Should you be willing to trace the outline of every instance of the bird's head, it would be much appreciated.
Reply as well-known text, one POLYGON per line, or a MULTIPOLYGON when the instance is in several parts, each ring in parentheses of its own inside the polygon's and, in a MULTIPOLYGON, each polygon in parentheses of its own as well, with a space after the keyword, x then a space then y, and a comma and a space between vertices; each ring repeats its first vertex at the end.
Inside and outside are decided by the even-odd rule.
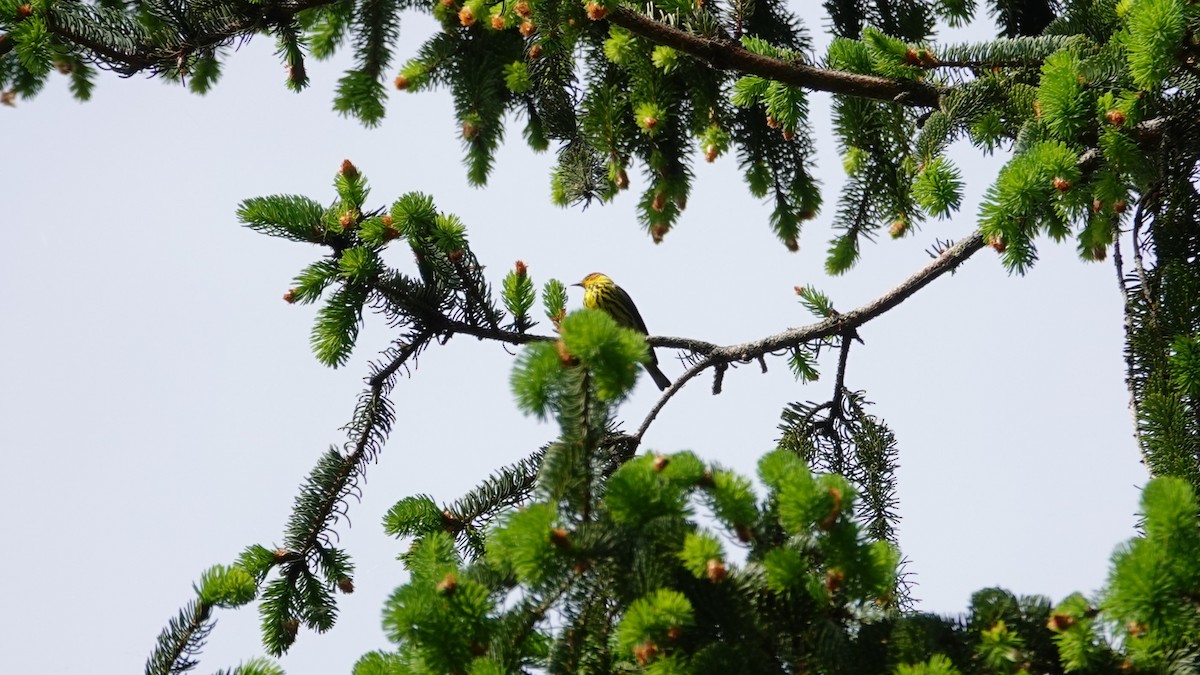
POLYGON ((601 273, 591 273, 585 277, 582 281, 573 285, 587 289, 599 286, 612 285, 613 283, 609 277, 601 273))

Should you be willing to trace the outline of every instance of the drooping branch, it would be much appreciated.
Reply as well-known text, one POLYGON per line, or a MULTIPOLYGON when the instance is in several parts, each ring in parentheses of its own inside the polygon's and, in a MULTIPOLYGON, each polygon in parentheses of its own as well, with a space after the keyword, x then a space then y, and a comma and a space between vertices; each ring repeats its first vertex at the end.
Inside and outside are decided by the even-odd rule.
POLYGON ((722 70, 732 70, 812 90, 878 100, 892 101, 920 108, 936 108, 945 90, 927 83, 893 79, 822 68, 800 63, 784 61, 755 53, 730 40, 708 38, 696 35, 658 21, 624 7, 613 10, 607 17, 608 21, 657 44, 668 46, 701 59, 722 70))
MULTIPOLYGON (((159 44, 144 44, 134 51, 120 49, 96 40, 71 27, 71 22, 60 20, 52 10, 46 13, 45 20, 48 31, 64 42, 90 53, 95 62, 124 76, 128 76, 144 71, 158 72, 178 67, 190 57, 231 43, 240 37, 248 38, 258 32, 292 24, 297 14, 306 10, 335 3, 339 0, 300 0, 293 2, 269 3, 240 3, 235 6, 238 13, 220 27, 204 32, 187 31, 185 26, 177 26, 180 30, 177 39, 159 44)), ((6 52, 5 43, 11 43, 11 39, 0 43, 0 57, 6 52)))

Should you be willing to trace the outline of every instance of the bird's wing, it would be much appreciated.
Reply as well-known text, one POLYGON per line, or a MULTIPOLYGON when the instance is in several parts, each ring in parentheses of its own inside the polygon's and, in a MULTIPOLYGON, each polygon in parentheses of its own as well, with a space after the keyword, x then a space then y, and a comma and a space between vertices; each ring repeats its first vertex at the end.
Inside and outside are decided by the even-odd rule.
POLYGON ((628 308, 629 314, 634 325, 628 326, 637 330, 644 334, 648 335, 648 331, 644 322, 630 296, 620 287, 616 285, 614 292, 618 297, 621 306, 628 308))

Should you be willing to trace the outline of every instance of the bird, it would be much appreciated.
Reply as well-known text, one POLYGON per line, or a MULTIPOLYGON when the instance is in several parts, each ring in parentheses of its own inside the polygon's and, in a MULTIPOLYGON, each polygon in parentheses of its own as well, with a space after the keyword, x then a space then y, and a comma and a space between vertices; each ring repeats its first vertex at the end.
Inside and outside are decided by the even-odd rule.
MULTIPOLYGON (((586 308, 602 310, 613 318, 618 325, 638 332, 644 336, 649 334, 644 322, 630 296, 609 277, 601 273, 588 274, 581 282, 573 285, 584 288, 583 304, 586 308)), ((666 390, 672 383, 659 368, 657 358, 652 347, 649 362, 643 365, 660 390, 666 390)))

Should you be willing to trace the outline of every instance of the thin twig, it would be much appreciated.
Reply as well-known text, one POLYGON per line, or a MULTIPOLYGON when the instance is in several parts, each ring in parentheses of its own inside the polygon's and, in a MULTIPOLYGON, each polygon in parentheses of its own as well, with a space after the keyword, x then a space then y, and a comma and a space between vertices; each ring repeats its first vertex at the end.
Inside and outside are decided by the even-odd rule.
POLYGON ((1129 396, 1129 408, 1133 423, 1132 427, 1134 439, 1138 439, 1137 387, 1135 381, 1135 359, 1133 350, 1128 347, 1131 343, 1134 330, 1133 301, 1126 282, 1120 243, 1121 233, 1118 219, 1114 221, 1113 258, 1119 289, 1122 295, 1124 314, 1123 326, 1127 348, 1125 349, 1126 385, 1129 396))
POLYGON ((850 348, 853 341, 848 335, 844 334, 841 341, 837 371, 832 399, 832 414, 840 419, 844 419, 843 400, 845 385, 845 378, 850 348))
MULTIPOLYGON (((859 308, 805 327, 795 328, 752 342, 712 348, 702 352, 704 356, 682 374, 661 396, 633 437, 639 443, 652 422, 665 405, 688 381, 707 369, 722 364, 745 362, 775 351, 795 347, 808 341, 840 335, 846 335, 898 305, 937 278, 953 269, 985 246, 982 234, 976 232, 947 249, 937 259, 890 291, 859 308)), ((655 346, 675 346, 694 342, 680 338, 651 338, 650 343, 655 346)))

